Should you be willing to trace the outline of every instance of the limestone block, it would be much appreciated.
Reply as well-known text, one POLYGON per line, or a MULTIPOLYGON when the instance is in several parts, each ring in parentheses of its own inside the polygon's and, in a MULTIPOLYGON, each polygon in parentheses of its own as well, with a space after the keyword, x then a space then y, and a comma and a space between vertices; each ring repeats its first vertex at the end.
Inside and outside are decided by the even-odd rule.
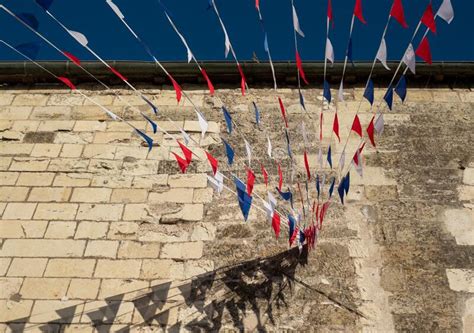
POLYGON ((158 258, 160 251, 160 244, 156 243, 148 243, 129 241, 122 241, 118 253, 118 258, 151 258, 153 259, 158 258))
POLYGON ((193 203, 193 188, 171 188, 170 190, 163 192, 150 192, 148 199, 149 202, 154 203, 193 203))
POLYGON ((148 191, 145 189, 114 189, 112 195, 110 202, 130 203, 134 203, 145 202, 147 201, 148 194, 148 191))
POLYGON ((15 220, 2 220, 0 223, 0 234, 2 238, 42 238, 46 230, 48 222, 46 221, 37 221, 15 220))
POLYGON ((84 146, 85 145, 77 144, 63 144, 62 151, 61 149, 60 157, 73 158, 77 158, 81 156, 84 146))
POLYGON ((455 238, 457 244, 462 245, 474 245, 474 212, 470 209, 447 209, 444 214, 444 219, 445 225, 447 229, 455 238))
POLYGON ((34 277, 39 277, 43 276, 46 266, 48 259, 46 258, 14 258, 8 271, 8 276, 34 277))
POLYGON ((47 119, 50 120, 67 120, 71 119, 72 112, 70 106, 36 106, 31 114, 30 119, 37 120, 47 119))
POLYGON ((20 202, 25 200, 28 192, 29 190, 30 189, 26 187, 2 186, 0 188, 0 201, 9 202, 13 201, 14 202, 20 202))
POLYGON ((466 269, 447 269, 446 272, 450 288, 455 291, 461 292, 465 292, 474 293, 474 271, 466 269))
POLYGON ((63 203, 39 203, 34 216, 34 219, 47 220, 74 220, 78 206, 77 204, 63 203))
POLYGON ((50 161, 48 158, 28 158, 14 157, 12 161, 12 163, 9 169, 11 171, 46 171, 47 168, 50 161))
POLYGON ((203 188, 207 187, 207 178, 206 174, 177 174, 175 175, 170 175, 168 178, 168 185, 173 188, 173 187, 180 188, 203 188))
POLYGON ((104 203, 109 201, 112 191, 111 189, 105 188, 75 188, 70 201, 73 202, 91 202, 104 203))
POLYGON ((115 258, 117 254, 117 250, 120 243, 116 241, 98 240, 92 240, 88 242, 85 253, 86 257, 109 258, 115 258))
POLYGON ((74 187, 84 187, 88 186, 91 182, 92 175, 91 174, 83 173, 57 173, 52 186, 74 187))
POLYGON ((140 274, 141 260, 115 260, 99 259, 96 267, 94 276, 104 278, 138 278, 140 274))
POLYGON ((149 281, 138 280, 132 279, 103 279, 98 298, 101 299, 133 300, 145 294, 150 292, 149 285, 149 281))
POLYGON ((28 201, 43 202, 67 202, 70 196, 71 192, 71 188, 61 187, 63 188, 47 187, 36 187, 31 189, 31 191, 28 197, 28 201))
POLYGON ((49 186, 52 184, 55 174, 56 173, 42 172, 21 172, 18 178, 17 185, 18 186, 49 186))
POLYGON ((77 230, 75 234, 75 239, 102 239, 106 237, 109 227, 108 223, 100 222, 90 222, 84 221, 79 223, 77 230))
POLYGON ((102 221, 116 221, 121 218, 123 209, 123 205, 119 204, 80 204, 78 212, 77 219, 83 220, 102 221))
POLYGON ((99 290, 101 279, 92 279, 88 278, 86 279, 72 279, 68 289, 67 296, 71 300, 78 299, 90 300, 96 299, 99 290))
POLYGON ((25 278, 24 282, 21 289, 21 293, 23 298, 30 299, 60 299, 65 296, 70 281, 69 279, 53 278, 25 278))
POLYGON ((82 256, 85 246, 86 241, 76 240, 67 240, 35 239, 8 239, 4 241, 2 249, 0 249, 0 257, 78 257, 82 256))
POLYGON ((25 107, 12 106, 8 107, 4 107, 0 108, 0 120, 24 120, 28 119, 31 113, 32 109, 32 107, 25 107))
POLYGON ((8 203, 3 213, 2 218, 5 219, 14 219, 27 220, 31 219, 36 208, 37 204, 35 203, 8 203))
POLYGON ((176 243, 164 244, 161 251, 160 257, 164 259, 198 259, 202 257, 203 251, 203 243, 200 241, 196 242, 176 243))
POLYGON ((44 237, 47 238, 58 239, 62 239, 73 238, 76 230, 77 224, 77 222, 73 221, 53 221, 49 222, 48 227, 46 233, 44 237))
POLYGON ((44 121, 40 121, 38 126, 37 131, 44 132, 49 132, 66 131, 70 131, 73 129, 74 125, 75 122, 71 120, 49 120, 49 119, 44 121))
POLYGON ((68 300, 70 301, 52 300, 36 300, 32 311, 29 320, 32 323, 37 323, 42 324, 50 322, 78 323, 82 312, 83 312, 84 305, 83 301, 76 301, 68 300), (70 315, 65 318, 60 318, 62 317, 57 313, 66 313, 70 315))
POLYGON ((50 259, 46 268, 44 275, 46 277, 91 277, 93 273, 95 264, 95 259, 50 259))

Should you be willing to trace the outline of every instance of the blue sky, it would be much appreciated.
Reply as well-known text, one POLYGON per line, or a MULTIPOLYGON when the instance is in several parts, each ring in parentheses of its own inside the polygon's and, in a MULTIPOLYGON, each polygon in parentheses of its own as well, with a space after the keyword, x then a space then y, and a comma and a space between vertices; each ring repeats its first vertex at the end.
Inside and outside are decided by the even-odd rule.
MULTIPOLYGON (((71 29, 84 33, 89 38, 89 46, 105 59, 116 60, 150 60, 141 47, 113 13, 104 0, 86 0, 76 1, 56 0, 49 10, 71 29)), ((161 0, 166 4, 178 26, 187 39, 198 60, 224 60, 224 37, 214 12, 207 9, 208 0, 161 0)), ((159 60, 186 61, 186 51, 167 21, 157 0, 115 0, 122 10, 127 20, 149 45, 159 60)), ((429 36, 434 61, 445 61, 474 60, 474 51, 472 15, 474 8, 474 0, 452 0, 456 19, 449 25, 437 18, 438 34, 429 36)), ((263 36, 254 6, 254 0, 216 0, 239 60, 250 60, 254 51, 260 60, 267 60, 263 48, 263 36)), ((290 0, 261 0, 261 8, 269 38, 269 42, 274 60, 294 60, 294 50, 290 0)), ((306 61, 319 61, 323 59, 325 40, 325 20, 327 0, 295 0, 301 26, 307 37, 298 40, 301 57, 306 61)), ((364 25, 356 21, 353 36, 353 55, 355 60, 372 60, 377 50, 383 28, 387 19, 392 0, 363 0, 364 15, 368 23, 364 25)), ((30 0, 5 0, 1 2, 16 13, 27 12, 35 14, 40 22, 39 31, 48 37, 62 49, 71 52, 82 60, 93 60, 92 56, 63 31, 30 0)), ((387 35, 388 56, 390 60, 399 60, 429 0, 403 0, 409 29, 404 29, 393 19, 387 35)), ((329 35, 334 45, 336 60, 343 60, 354 0, 333 0, 333 10, 336 22, 329 35)), ((0 38, 14 45, 39 39, 5 13, 0 10, 0 38)), ((38 58, 42 60, 64 60, 64 58, 44 43, 38 58)), ((0 50, 0 60, 24 60, 3 46, 0 50)), ((443 0, 433 0, 433 5, 435 12, 443 0)))

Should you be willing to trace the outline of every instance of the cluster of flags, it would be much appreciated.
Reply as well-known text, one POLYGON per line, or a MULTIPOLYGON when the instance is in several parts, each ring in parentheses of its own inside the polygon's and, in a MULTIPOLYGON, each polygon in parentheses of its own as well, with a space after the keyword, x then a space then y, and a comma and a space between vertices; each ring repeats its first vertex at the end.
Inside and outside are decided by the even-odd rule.
MULTIPOLYGON (((313 249, 336 190, 342 205, 349 192, 350 184, 350 170, 353 166, 355 170, 362 177, 362 155, 365 144, 363 127, 357 112, 355 116, 338 164, 339 176, 328 179, 328 191, 323 192, 327 176, 312 172, 308 151, 310 146, 303 121, 301 127, 304 144, 303 158, 306 175, 304 193, 299 182, 294 185, 292 180, 284 187, 282 164, 274 158, 270 137, 267 133, 267 155, 275 164, 277 171, 277 185, 274 192, 285 204, 279 206, 277 198, 272 194, 269 174, 264 164, 260 162, 261 177, 267 189, 266 200, 253 190, 259 177, 252 166, 252 147, 238 127, 227 106, 222 106, 222 114, 228 137, 237 132, 241 135, 247 158, 246 183, 231 172, 230 178, 219 171, 219 162, 209 151, 204 150, 211 172, 208 176, 209 184, 219 193, 225 189, 235 192, 225 184, 225 180, 232 182, 243 217, 247 221, 251 208, 255 207, 266 214, 276 238, 280 237, 282 225, 288 228, 288 241, 290 246, 306 244, 313 249), (347 141, 352 131, 361 139, 347 169, 345 163, 347 141), (317 196, 311 203, 309 185, 314 181, 317 196), (262 208, 254 201, 254 197, 261 199, 262 208), (298 199, 301 203, 300 210, 297 203, 298 199)), ((431 1, 427 6, 383 98, 388 108, 392 110, 394 92, 404 102, 407 95, 406 70, 416 73, 416 56, 431 65, 432 59, 428 33, 437 34, 436 16, 450 24, 455 15, 450 0, 444 0, 437 12, 433 11, 431 1), (412 44, 421 24, 427 29, 416 48, 412 44), (403 63, 406 67, 398 82, 394 82, 403 63)), ((130 105, 132 109, 140 113, 155 135, 159 130, 175 140, 181 151, 172 153, 182 173, 186 173, 194 158, 200 159, 198 154, 190 150, 190 141, 200 144, 176 124, 183 137, 178 138, 163 130, 152 118, 160 113, 150 98, 134 87, 126 77, 100 57, 92 48, 87 37, 80 32, 68 28, 49 10, 55 0, 35 0, 45 13, 135 93, 150 107, 153 117, 130 105)), ((69 88, 77 92, 103 110, 112 120, 125 122, 143 139, 151 150, 154 144, 150 136, 80 91, 66 76, 57 76, 35 61, 40 47, 37 41, 14 46, 2 40, 0 42, 49 73, 69 88)), ((204 138, 208 128, 208 123, 203 114, 174 78, 152 52, 146 43, 129 24, 119 6, 111 0, 105 1, 121 22, 168 78, 175 91, 177 104, 184 96, 193 106, 204 138)), ((276 78, 269 45, 269 40, 261 11, 260 0, 255 0, 255 6, 264 36, 264 49, 267 54, 273 77, 288 156, 293 170, 294 164, 290 136, 288 115, 283 101, 278 95, 276 78)), ((39 23, 34 15, 27 13, 16 14, 1 4, 3 10, 16 19, 38 37, 108 89, 107 85, 92 75, 83 67, 79 58, 57 46, 38 31, 39 23)), ((388 71, 386 33, 392 17, 404 28, 408 28, 401 0, 393 0, 388 19, 372 67, 379 61, 388 71)), ((301 90, 301 80, 308 85, 298 47, 298 39, 304 37, 294 0, 291 4, 296 66, 300 104, 302 109, 306 110, 304 97, 301 90)), ((334 21, 332 2, 328 0, 325 45, 325 61, 323 87, 323 102, 332 103, 331 87, 326 78, 326 64, 334 62, 334 50, 330 37, 330 28, 334 21)), ((186 38, 164 5, 158 0, 166 19, 186 49, 188 63, 193 61, 201 73, 208 87, 210 95, 215 95, 215 88, 205 69, 198 62, 186 38)), ((337 95, 338 102, 344 102, 344 77, 348 61, 352 61, 352 35, 355 19, 365 25, 362 0, 355 0, 342 76, 337 95)), ((219 13, 214 0, 209 0, 209 8, 215 12, 224 35, 225 57, 231 52, 240 76, 240 87, 242 95, 246 95, 248 88, 243 69, 240 64, 223 20, 219 13)), ((372 146, 376 147, 375 134, 381 135, 385 126, 380 104, 365 130, 372 146)), ((227 139, 221 138, 228 166, 235 164, 235 151, 227 139)), ((373 108, 374 103, 374 82, 369 74, 363 96, 373 108)), ((341 139, 337 104, 333 121, 332 132, 340 143, 341 139)), ((320 107, 319 164, 322 169, 322 136, 323 106, 320 107)), ((261 116, 257 103, 252 100, 256 126, 261 129, 261 116)), ((333 169, 333 148, 330 144, 327 150, 327 164, 333 169)))

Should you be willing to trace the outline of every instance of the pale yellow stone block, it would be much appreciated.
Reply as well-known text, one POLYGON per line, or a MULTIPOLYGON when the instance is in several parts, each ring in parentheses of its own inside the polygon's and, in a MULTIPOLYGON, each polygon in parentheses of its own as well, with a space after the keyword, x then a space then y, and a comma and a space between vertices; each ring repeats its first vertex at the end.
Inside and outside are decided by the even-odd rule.
POLYGON ((81 204, 78 211, 77 216, 78 220, 106 221, 115 221, 120 220, 121 216, 122 216, 123 206, 122 204, 81 204))
POLYGON ((14 258, 8 271, 8 276, 34 277, 39 277, 43 276, 46 266, 48 259, 46 258, 14 258))
POLYGON ((8 219, 12 219, 27 220, 31 219, 36 208, 37 204, 35 203, 8 203, 3 213, 2 218, 6 220, 8 219))
POLYGON ((202 257, 203 251, 203 242, 187 242, 183 243, 176 243, 164 244, 161 251, 160 257, 164 259, 198 259, 202 257))
POLYGON ((35 219, 52 220, 74 220, 78 206, 77 204, 63 203, 39 203, 34 216, 35 219))
POLYGON ((122 241, 118 253, 118 258, 132 258, 130 259, 139 258, 150 258, 154 259, 158 257, 160 250, 160 244, 156 243, 148 243, 129 241, 122 241))
POLYGON ((11 171, 46 171, 47 168, 50 161, 48 158, 28 158, 14 157, 12 163, 9 169, 11 171))
POLYGON ((48 227, 46 233, 44 237, 47 238, 58 239, 62 239, 73 238, 76 230, 77 222, 71 221, 51 221, 48 225, 48 227))
POLYGON ((60 155, 61 157, 72 158, 77 158, 81 156, 83 149, 84 145, 78 144, 64 144, 61 151, 60 155))
POLYGON ((116 147, 110 145, 104 144, 89 144, 85 146, 82 156, 85 158, 91 158, 110 159, 114 159, 116 147))
POLYGON ((150 192, 148 199, 149 202, 154 203, 193 203, 193 188, 171 188, 170 190, 163 192, 150 192))
POLYGON ((93 273, 95 264, 95 259, 50 259, 46 268, 44 275, 46 277, 91 277, 93 273))
POLYGON ((52 120, 67 120, 71 119, 72 112, 70 106, 40 106, 35 108, 31 114, 30 119, 37 120, 45 119, 52 120))
POLYGON ((22 278, 1 277, 3 278, 0 278, 0 299, 9 299, 12 295, 17 294, 20 290, 23 280, 22 278))
POLYGON ((92 176, 91 174, 83 173, 58 173, 60 174, 56 174, 56 176, 54 180, 53 186, 74 187, 84 187, 89 186, 91 182, 92 176))
POLYGON ((51 278, 25 278, 24 282, 21 289, 21 293, 23 298, 30 299, 60 299, 65 296, 70 281, 69 279, 51 278))
POLYGON ((8 239, 4 241, 2 249, 0 249, 0 257, 78 257, 82 256, 85 247, 85 241, 77 240, 67 240, 35 239, 8 239))
POLYGON ((39 122, 38 131, 47 132, 67 131, 71 131, 73 129, 74 125, 75 122, 70 120, 52 120, 48 119, 48 120, 41 121, 39 122))
POLYGON ((5 276, 10 266, 10 264, 12 260, 11 258, 0 258, 0 276, 5 276))
POLYGON ((85 255, 86 257, 109 258, 115 258, 117 254, 117 250, 119 245, 119 241, 96 240, 90 240, 86 248, 85 255))
POLYGON ((16 95, 16 96, 12 103, 12 105, 23 106, 37 106, 46 105, 46 103, 49 97, 48 95, 38 94, 31 94, 24 93, 16 95))
POLYGON ((19 302, 14 302, 7 300, 0 300, 0 322, 5 322, 12 321, 16 320, 20 318, 24 318, 29 316, 33 305, 33 301, 29 300, 22 300, 19 302))
POLYGON ((25 107, 11 106, 9 107, 4 107, 0 108, 0 120, 26 120, 30 116, 32 109, 32 107, 25 107))
POLYGON ((104 203, 109 201, 112 191, 111 189, 105 188, 75 188, 71 198, 71 202, 100 202, 104 203))
POLYGON ((22 172, 19 177, 18 179, 17 186, 50 186, 52 183, 55 173, 42 172, 22 172))
POLYGON ((46 230, 47 225, 49 221, 37 221, 15 220, 4 220, 6 219, 0 221, 0 236, 3 238, 42 238, 46 230))
POLYGON ((17 172, 0 172, 0 185, 14 185, 17 180, 18 176, 19 178, 19 173, 17 172))
POLYGON ((31 153, 31 156, 36 157, 55 157, 59 156, 59 152, 61 151, 62 145, 58 144, 35 144, 35 145, 31 153))
POLYGON ((88 222, 84 221, 79 223, 75 236, 75 239, 101 239, 106 237, 109 227, 108 223, 100 222, 88 222))
POLYGON ((112 176, 108 175, 94 175, 92 179, 92 181, 91 186, 95 187, 118 188, 128 188, 132 187, 132 179, 134 179, 130 176, 126 176, 116 175, 112 176))
POLYGON ((128 143, 130 142, 132 133, 130 132, 97 132, 94 139, 94 143, 99 144, 108 144, 113 143, 117 144, 124 143, 128 143))
POLYGON ((207 187, 207 178, 206 174, 177 174, 175 175, 170 175, 168 178, 168 185, 173 188, 173 187, 178 188, 203 188, 207 187))
POLYGON ((100 283, 100 279, 91 279, 72 279, 67 292, 67 297, 72 300, 77 299, 92 300, 96 299, 99 289, 100 283))
POLYGON ((31 323, 35 323, 42 324, 49 322, 63 322, 67 324, 74 323, 78 323, 83 312, 84 305, 84 301, 74 301, 70 300, 66 301, 56 300, 36 300, 32 311, 29 320, 31 323), (71 317, 61 318, 57 311, 61 313, 71 313, 71 317))
POLYGON ((112 195, 110 202, 131 203, 147 202, 148 193, 148 190, 144 189, 114 189, 112 195))
POLYGON ((27 201, 46 202, 67 202, 70 196, 71 192, 71 188, 67 188, 45 187, 35 187, 37 188, 32 188, 27 201))
POLYGON ((92 132, 105 131, 105 130, 107 126, 107 122, 103 121, 93 121, 95 120, 87 121, 83 121, 79 120, 75 122, 75 125, 73 129, 74 132, 92 132))
POLYGON ((33 149, 34 145, 32 144, 28 144, 8 143, 0 143, 0 154, 3 155, 15 155, 13 156, 29 155, 33 149))
POLYGON ((33 132, 37 131, 40 123, 39 121, 23 120, 16 120, 18 121, 14 121, 13 125, 11 128, 12 130, 25 133, 28 132, 33 132))
POLYGON ((139 226, 137 223, 133 222, 115 222, 111 223, 109 232, 107 238, 112 239, 137 239, 138 236, 139 226))
POLYGON ((142 176, 144 177, 138 176, 134 177, 131 186, 134 188, 143 188, 150 189, 154 187, 167 185, 168 181, 168 175, 166 174, 157 174, 159 175, 142 176))
POLYGON ((140 274, 141 263, 142 264, 141 260, 115 260, 99 259, 96 267, 94 276, 104 278, 138 278, 140 274))
POLYGON ((15 202, 24 201, 29 191, 29 187, 15 187, 3 186, 1 187, 0 188, 0 201, 9 202, 15 202))
POLYGON ((150 283, 147 281, 131 279, 103 279, 98 298, 101 299, 121 299, 122 296, 124 300, 131 300, 148 293, 151 291, 149 288, 150 283))

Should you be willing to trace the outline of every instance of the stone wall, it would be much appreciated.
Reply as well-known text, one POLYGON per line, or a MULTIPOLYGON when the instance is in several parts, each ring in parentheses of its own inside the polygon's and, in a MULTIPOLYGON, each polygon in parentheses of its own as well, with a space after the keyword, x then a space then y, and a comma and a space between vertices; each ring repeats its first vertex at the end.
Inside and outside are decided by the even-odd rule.
MULTIPOLYGON (((207 184, 208 165, 202 151, 191 142, 190 147, 198 155, 185 176, 181 174, 171 153, 179 149, 171 136, 179 135, 180 125, 216 156, 225 175, 238 174, 244 179, 245 150, 241 136, 226 134, 220 106, 226 105, 253 147, 254 167, 258 173, 255 193, 265 197, 266 190, 259 172, 261 162, 268 168, 271 186, 276 185, 276 164, 266 156, 266 134, 272 138, 275 158, 283 163, 286 183, 291 179, 279 107, 272 89, 254 89, 244 98, 237 89, 219 89, 213 98, 197 87, 185 87, 210 122, 209 133, 203 138, 189 102, 177 106, 172 90, 143 87, 159 108, 158 124, 170 134, 152 134, 136 110, 125 105, 122 100, 148 113, 141 99, 123 90, 116 90, 119 95, 85 86, 83 92, 152 135, 156 144, 150 153, 126 124, 113 121, 79 95, 62 90, 19 87, 0 91, 0 323, 0 331, 86 332, 172 330, 214 331, 219 330, 290 330, 387 332, 394 331, 470 331, 474 326, 474 220, 473 215, 474 171, 472 142, 474 93, 468 90, 437 87, 410 90, 406 104, 395 103, 393 112, 385 112, 385 132, 377 141, 377 149, 366 146, 363 179, 353 171, 351 189, 345 207, 335 200, 330 208, 315 251, 288 249, 286 228, 277 241, 264 214, 252 207, 248 222, 243 222, 235 194, 226 190, 218 195, 207 184), (219 136, 227 138, 236 150, 237 163, 229 170, 219 136), (256 129, 251 103, 254 99, 260 106, 263 128, 256 129)), ((299 124, 304 121, 309 134, 311 170, 317 170, 317 122, 321 105, 320 89, 305 90, 307 113, 299 108, 297 91, 282 88, 279 93, 287 107, 293 151, 296 163, 295 181, 305 179, 302 154, 304 146, 299 124)), ((347 89, 346 103, 340 107, 341 143, 331 134, 334 105, 325 105, 324 151, 331 142, 336 166, 356 110, 365 129, 372 115, 365 102, 360 105, 362 89, 347 89)), ((349 157, 361 141, 353 135, 348 141, 349 157)), ((326 165, 320 174, 336 174, 326 165)), ((376 90, 376 97, 379 101, 384 91, 376 90)), ((308 188, 314 197, 314 183, 308 188)), ((262 204, 255 194, 253 203, 262 204)))

